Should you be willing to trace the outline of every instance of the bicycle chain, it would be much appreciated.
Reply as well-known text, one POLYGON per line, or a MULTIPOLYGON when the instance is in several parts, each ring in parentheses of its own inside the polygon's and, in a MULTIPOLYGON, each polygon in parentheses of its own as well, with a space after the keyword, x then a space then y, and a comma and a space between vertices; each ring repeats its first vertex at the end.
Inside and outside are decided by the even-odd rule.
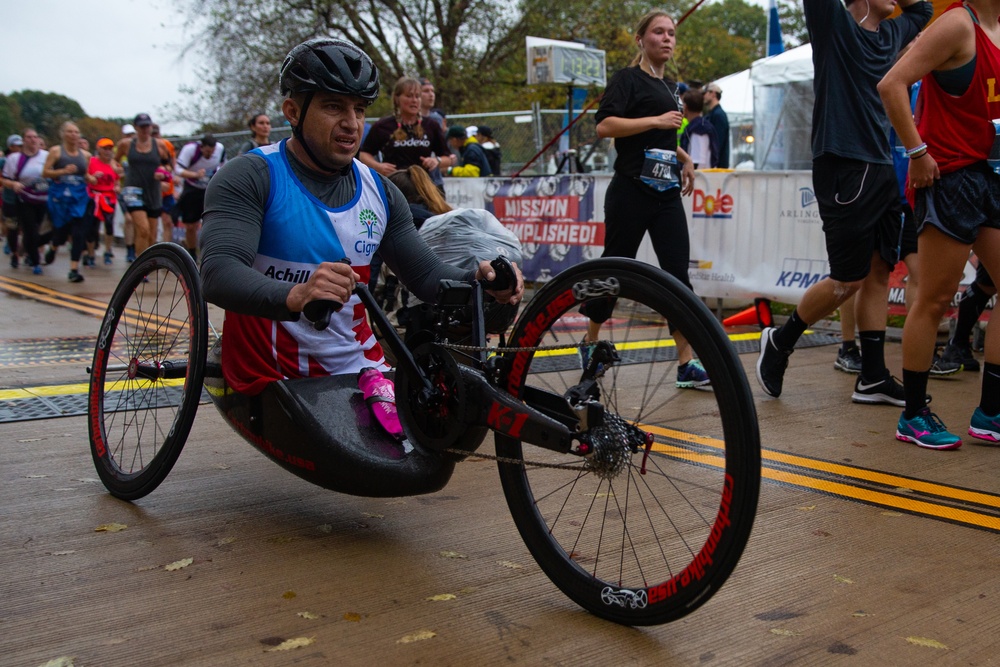
POLYGON ((474 457, 487 460, 491 460, 502 463, 507 463, 515 465, 522 465, 540 468, 569 469, 571 470, 584 471, 588 470, 584 466, 576 464, 559 464, 536 462, 529 461, 512 457, 505 457, 494 455, 451 448, 443 450, 447 453, 460 455, 464 457, 474 457))

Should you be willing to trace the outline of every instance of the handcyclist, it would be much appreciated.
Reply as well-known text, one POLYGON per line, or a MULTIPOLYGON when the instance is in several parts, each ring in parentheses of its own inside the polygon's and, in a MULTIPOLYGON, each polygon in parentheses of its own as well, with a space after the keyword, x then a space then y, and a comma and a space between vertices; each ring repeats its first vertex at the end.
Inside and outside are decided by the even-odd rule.
MULTIPOLYGON (((350 42, 320 37, 293 47, 279 71, 283 114, 293 129, 292 137, 279 143, 257 148, 230 161, 211 181, 206 193, 201 268, 206 300, 226 309, 225 342, 222 352, 223 373, 228 384, 238 392, 254 395, 276 380, 358 372, 368 366, 387 368, 385 358, 367 323, 362 305, 352 291, 357 281, 368 283, 370 261, 375 250, 419 299, 433 302, 440 279, 466 280, 496 277, 488 261, 481 261, 476 271, 465 271, 442 263, 416 232, 407 200, 387 178, 354 159, 360 147, 366 111, 379 94, 379 74, 370 57, 350 42), (345 304, 324 331, 317 331, 301 312, 313 300, 333 300, 345 304)), ((518 303, 523 296, 523 280, 516 266, 517 282, 511 290, 490 293, 501 302, 518 303)))

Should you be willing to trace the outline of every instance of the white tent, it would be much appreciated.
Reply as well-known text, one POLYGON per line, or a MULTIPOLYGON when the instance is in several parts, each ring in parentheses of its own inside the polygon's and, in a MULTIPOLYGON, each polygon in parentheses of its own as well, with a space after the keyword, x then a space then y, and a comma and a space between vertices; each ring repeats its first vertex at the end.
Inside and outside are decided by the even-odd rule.
POLYGON ((750 70, 754 101, 753 106, 755 138, 754 162, 758 170, 811 169, 811 127, 814 98, 813 89, 813 68, 811 44, 806 44, 780 54, 754 62, 750 70))

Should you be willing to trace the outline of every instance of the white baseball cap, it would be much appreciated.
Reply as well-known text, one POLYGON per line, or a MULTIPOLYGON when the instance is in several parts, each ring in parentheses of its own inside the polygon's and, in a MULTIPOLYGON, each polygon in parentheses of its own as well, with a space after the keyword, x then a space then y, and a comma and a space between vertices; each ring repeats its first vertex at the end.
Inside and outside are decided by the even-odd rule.
POLYGON ((123 125, 121 130, 123 134, 132 134, 136 133, 134 126, 130 124, 123 125))
POLYGON ((467 135, 470 138, 475 137, 478 131, 478 130, 477 126, 470 126, 466 127, 467 135))

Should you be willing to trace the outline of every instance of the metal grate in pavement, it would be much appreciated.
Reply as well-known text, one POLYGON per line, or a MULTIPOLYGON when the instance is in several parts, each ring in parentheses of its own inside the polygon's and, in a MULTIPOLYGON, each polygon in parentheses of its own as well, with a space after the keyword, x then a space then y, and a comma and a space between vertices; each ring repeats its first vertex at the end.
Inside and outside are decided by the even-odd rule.
MULTIPOLYGON (((27 398, 17 398, 0 401, 0 423, 3 423, 85 415, 88 410, 86 392, 55 396, 38 396, 27 398)), ((156 393, 158 397, 155 408, 175 407, 180 403, 181 387, 171 387, 156 393)), ((113 392, 106 401, 105 409, 111 412, 116 404, 117 398, 123 392, 113 392)), ((210 395, 203 389, 201 399, 202 403, 210 402, 210 395)), ((139 409, 150 409, 154 405, 146 404, 139 407, 139 409)), ((123 409, 137 409, 134 405, 123 406, 123 409)))

